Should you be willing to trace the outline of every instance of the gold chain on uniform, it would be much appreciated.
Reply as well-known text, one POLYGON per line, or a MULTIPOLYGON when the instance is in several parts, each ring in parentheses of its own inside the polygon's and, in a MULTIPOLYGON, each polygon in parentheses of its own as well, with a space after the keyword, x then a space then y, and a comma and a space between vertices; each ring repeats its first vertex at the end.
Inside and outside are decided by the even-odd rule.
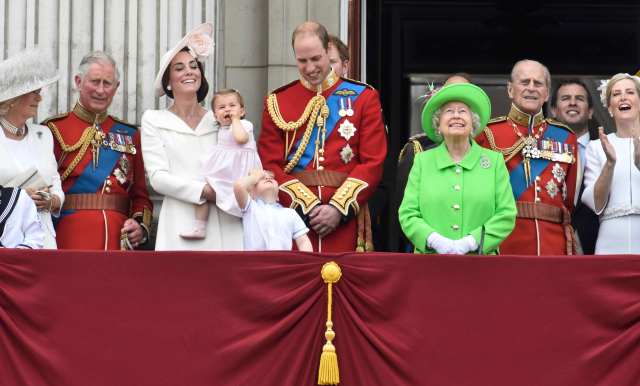
POLYGON ((63 152, 68 153, 72 152, 78 149, 80 149, 75 157, 61 176, 61 180, 64 181, 72 172, 85 154, 89 146, 97 131, 96 127, 94 126, 87 127, 83 132, 79 141, 72 145, 66 144, 57 127, 51 122, 49 126, 59 144, 63 152))
POLYGON ((285 159, 294 143, 289 144, 289 132, 294 131, 294 139, 296 131, 307 121, 307 126, 303 135, 301 142, 292 159, 287 164, 284 169, 284 173, 289 173, 298 163, 310 139, 313 129, 314 123, 318 124, 319 129, 323 128, 330 111, 326 105, 326 100, 323 95, 318 94, 311 99, 306 106, 300 118, 296 121, 285 121, 280 112, 276 95, 271 93, 267 99, 267 108, 270 116, 276 126, 285 132, 286 139, 285 150, 285 159))

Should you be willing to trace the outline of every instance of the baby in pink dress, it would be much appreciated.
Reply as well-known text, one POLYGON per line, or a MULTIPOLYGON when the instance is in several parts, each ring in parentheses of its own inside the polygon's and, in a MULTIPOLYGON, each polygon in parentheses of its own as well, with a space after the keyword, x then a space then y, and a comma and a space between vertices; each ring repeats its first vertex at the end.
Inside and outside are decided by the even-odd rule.
MULTIPOLYGON (((248 175, 251 170, 262 168, 253 134, 253 124, 247 120, 241 119, 245 116, 244 102, 242 97, 238 91, 233 89, 225 89, 215 92, 211 103, 214 115, 219 126, 217 144, 211 149, 211 153, 204 160, 202 173, 205 180, 216 192, 216 205, 225 212, 238 217, 243 217, 236 201, 233 191, 233 183, 240 178, 248 175)), ((195 219, 191 228, 179 235, 187 239, 203 239, 206 235, 206 225, 209 214, 209 203, 195 205, 195 219)))

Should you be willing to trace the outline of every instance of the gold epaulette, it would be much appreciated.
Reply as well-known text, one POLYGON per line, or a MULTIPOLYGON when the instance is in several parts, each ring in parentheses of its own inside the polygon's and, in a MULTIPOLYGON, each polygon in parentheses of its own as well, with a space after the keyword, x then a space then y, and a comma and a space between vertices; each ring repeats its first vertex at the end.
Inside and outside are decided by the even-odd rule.
POLYGON ((573 129, 571 129, 568 125, 553 118, 547 118, 545 119, 547 123, 567 130, 571 132, 572 133, 574 133, 573 129))
POLYGON ((497 116, 499 117, 495 117, 489 120, 488 124, 496 123, 505 121, 507 120, 507 116, 497 116))
POLYGON ((359 212, 359 205, 357 201, 357 197, 360 192, 368 186, 366 182, 349 176, 335 192, 330 201, 330 204, 337 208, 344 216, 347 216, 349 211, 349 207, 353 207, 355 215, 359 212))
POLYGON ((69 115, 69 112, 63 112, 65 113, 61 113, 48 118, 41 122, 41 126, 42 125, 48 126, 48 123, 51 122, 65 118, 69 115))
POLYGON ((303 214, 307 214, 316 206, 320 204, 320 201, 316 195, 305 185, 296 179, 293 179, 280 185, 279 189, 287 194, 291 197, 292 203, 291 208, 295 209, 298 206, 300 206, 303 214))
POLYGON ((426 137, 426 134, 418 134, 411 136, 407 142, 403 147, 398 157, 398 162, 401 162, 404 158, 405 154, 409 147, 413 148, 413 152, 414 156, 419 153, 423 151, 424 149, 420 141, 421 138, 426 137))
POLYGON ((364 82, 357 80, 345 77, 341 77, 342 80, 353 83, 361 85, 373 90, 375 90, 376 89, 372 86, 364 82))

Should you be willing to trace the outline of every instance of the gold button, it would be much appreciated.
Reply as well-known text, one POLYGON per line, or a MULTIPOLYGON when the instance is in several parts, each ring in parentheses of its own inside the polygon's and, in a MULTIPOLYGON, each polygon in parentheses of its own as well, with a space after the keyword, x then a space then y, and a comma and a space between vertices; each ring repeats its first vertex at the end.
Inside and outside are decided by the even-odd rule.
POLYGON ((106 192, 109 193, 111 192, 111 189, 108 185, 105 189, 106 192))
POLYGON ((450 227, 454 230, 459 230, 459 225, 455 224, 450 227))
POLYGON ((542 200, 538 197, 536 197, 535 200, 535 202, 539 202, 542 200))
POLYGON ((453 204, 453 206, 452 206, 454 210, 458 210, 460 209, 460 205, 458 204, 453 204))
POLYGON ((454 185, 454 190, 459 191, 461 189, 460 185, 454 185))
POLYGON ((536 176, 536 181, 540 181, 541 180, 540 176, 536 176))
POLYGON ((325 168, 323 166, 319 166, 318 165, 317 170, 322 170, 325 168))
POLYGON ((541 191, 541 187, 540 186, 536 186, 536 191, 539 191, 537 192, 541 191))
POLYGON ((109 186, 113 185, 112 184, 112 181, 109 179, 106 180, 106 185, 109 186))

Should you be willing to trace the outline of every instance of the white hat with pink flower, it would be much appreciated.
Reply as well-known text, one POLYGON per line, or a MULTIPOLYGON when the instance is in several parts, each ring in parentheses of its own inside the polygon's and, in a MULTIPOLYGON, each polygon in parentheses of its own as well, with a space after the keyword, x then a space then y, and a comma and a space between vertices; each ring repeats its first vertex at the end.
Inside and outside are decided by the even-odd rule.
POLYGON ((204 23, 197 26, 184 36, 180 42, 162 56, 158 72, 154 84, 155 92, 157 96, 161 96, 165 94, 162 84, 162 79, 165 72, 175 55, 187 46, 190 54, 200 62, 203 62, 210 54, 213 48, 213 41, 211 37, 213 32, 213 27, 212 23, 204 23))

